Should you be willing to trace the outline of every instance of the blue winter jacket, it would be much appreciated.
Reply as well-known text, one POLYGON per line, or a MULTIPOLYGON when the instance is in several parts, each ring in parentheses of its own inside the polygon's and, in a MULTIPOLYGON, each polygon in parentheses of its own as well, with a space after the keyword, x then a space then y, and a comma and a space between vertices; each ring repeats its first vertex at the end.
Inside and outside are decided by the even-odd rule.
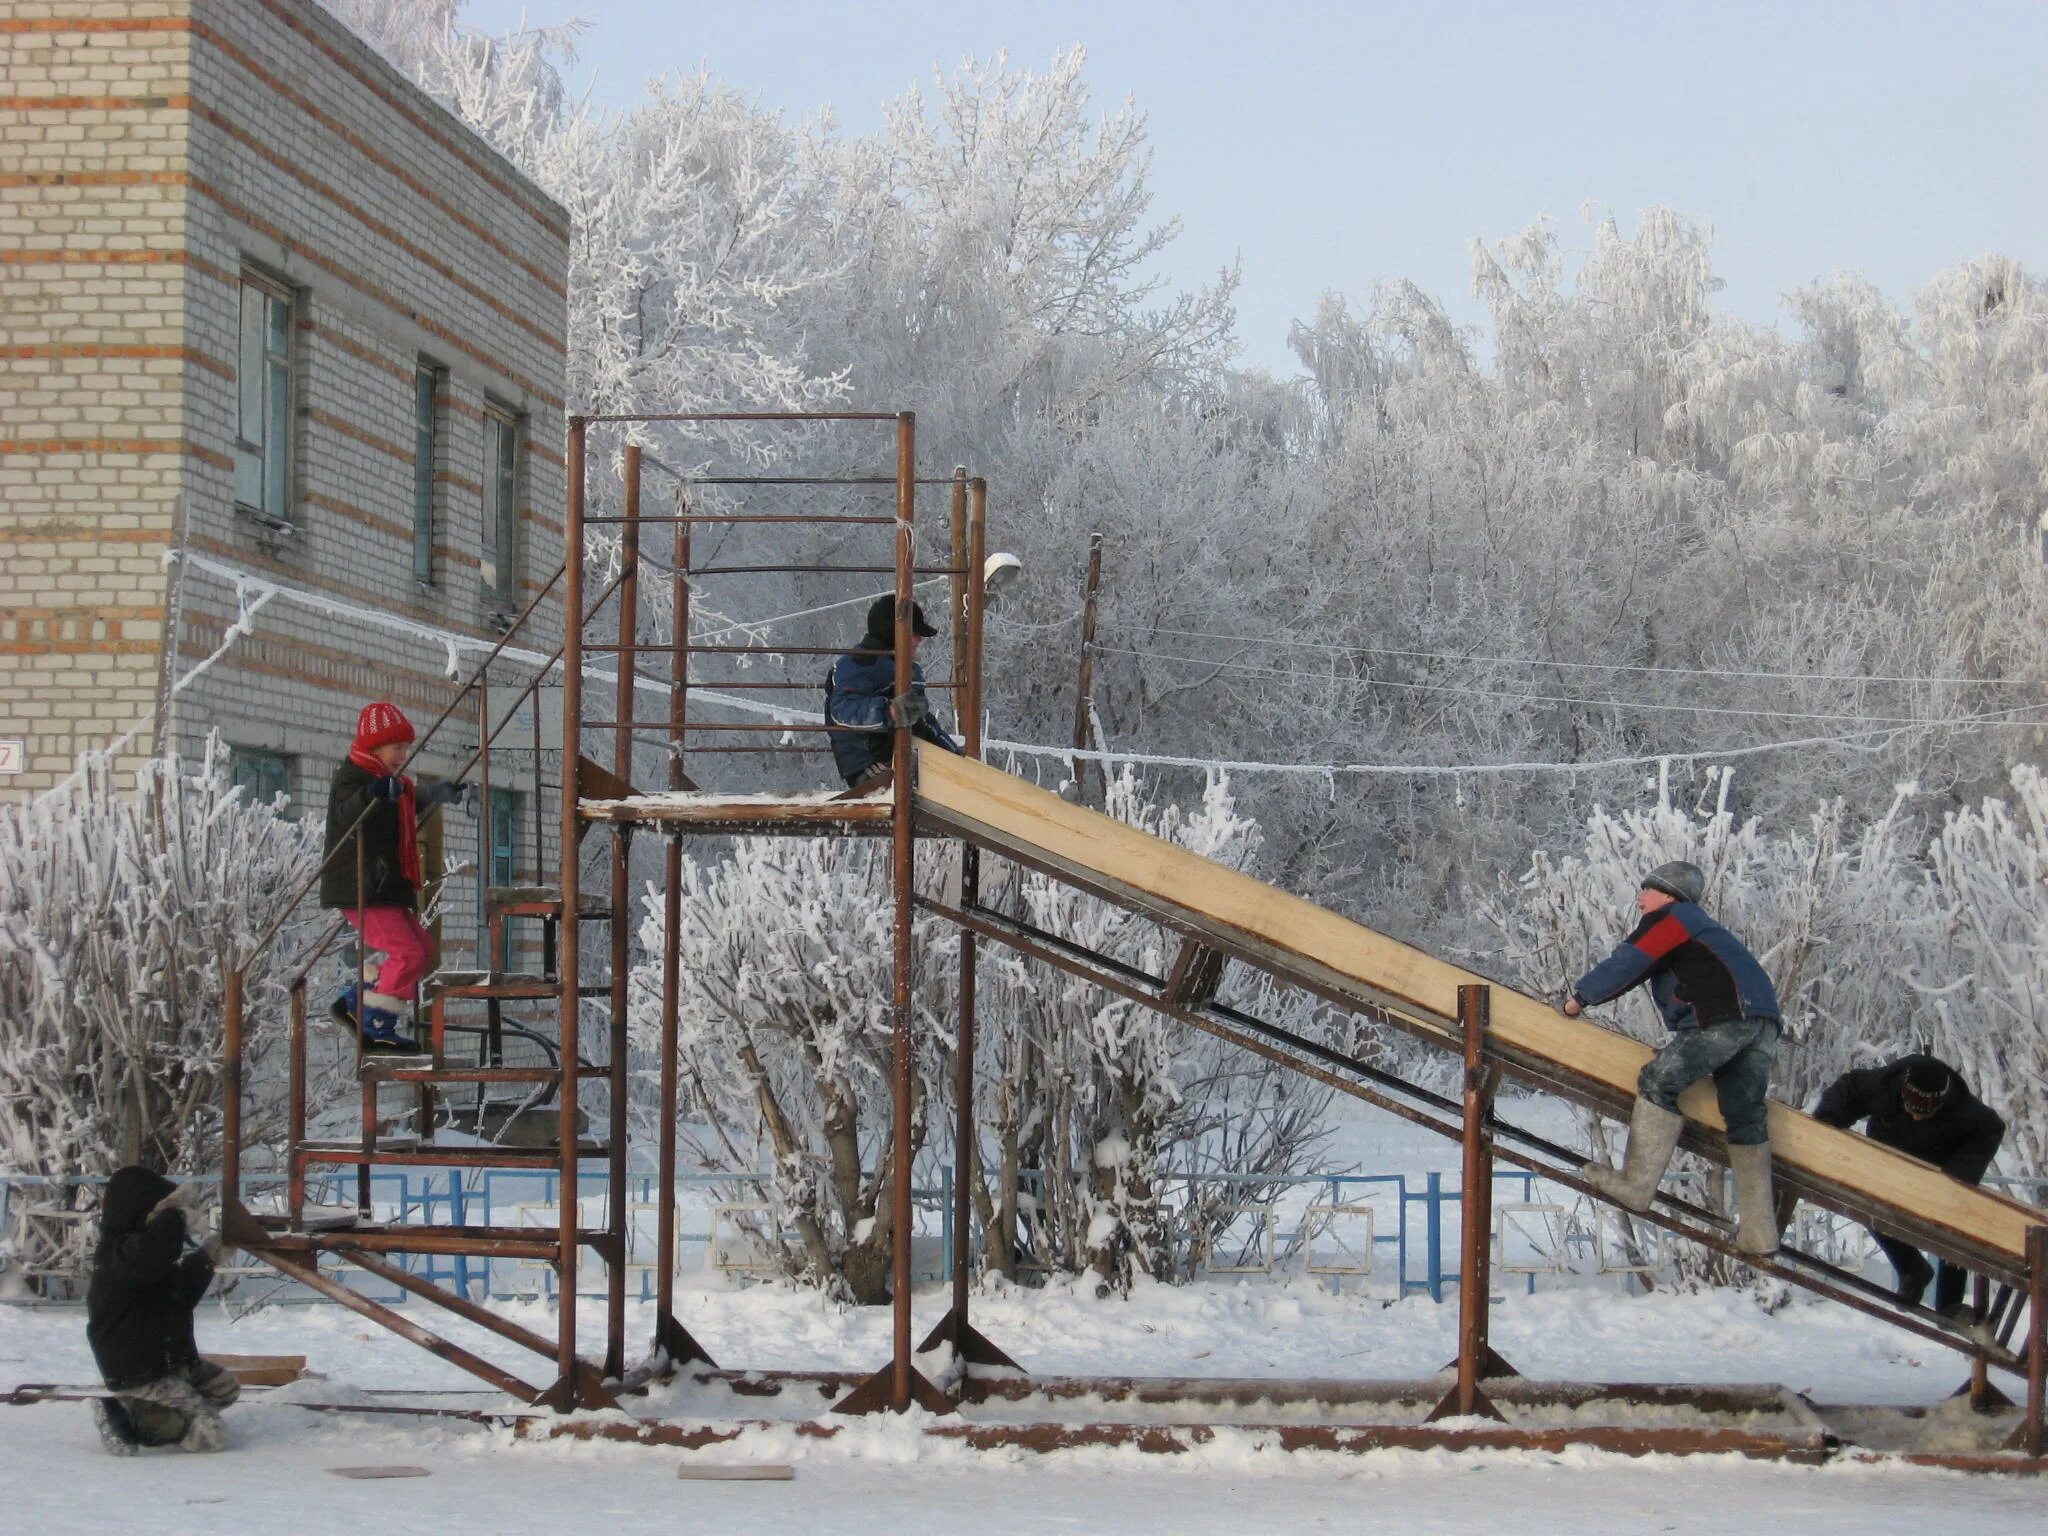
MULTIPOLYGON (((893 747, 889 708, 895 676, 894 655, 885 647, 894 641, 884 643, 881 654, 848 653, 837 658, 826 680, 826 723, 857 728, 828 732, 836 767, 849 786, 872 767, 890 763, 893 747)), ((960 748, 929 715, 913 729, 913 734, 957 754, 960 748)), ((923 669, 913 662, 912 693, 925 697, 923 669)), ((863 646, 875 647, 870 639, 863 646)))
POLYGON ((1578 981, 1573 992, 1583 1006, 1607 1002, 1648 979, 1653 1001, 1673 1031, 1750 1019, 1780 1020, 1781 1012, 1774 986, 1758 961, 1737 939, 1692 902, 1677 901, 1645 916, 1625 942, 1578 981))

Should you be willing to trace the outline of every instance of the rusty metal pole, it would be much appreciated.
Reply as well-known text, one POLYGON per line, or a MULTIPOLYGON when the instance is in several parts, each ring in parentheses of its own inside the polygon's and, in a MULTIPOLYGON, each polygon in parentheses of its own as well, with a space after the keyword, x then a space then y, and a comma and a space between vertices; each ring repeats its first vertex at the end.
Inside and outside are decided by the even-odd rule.
MULTIPOLYGON (((627 1118, 628 988, 630 958, 630 858, 632 822, 612 826, 609 903, 610 991, 607 1224, 612 1250, 608 1255, 606 1376, 616 1379, 623 1374, 628 1232, 627 1118)), ((620 781, 632 782, 636 694, 642 447, 629 443, 624 458, 624 521, 621 527, 622 578, 618 595, 618 639, 613 766, 620 781)))
MULTIPOLYGON (((914 749, 910 727, 898 721, 893 734, 894 807, 892 816, 893 952, 893 1063, 894 1099, 892 1213, 893 1354, 890 1405, 897 1412, 907 1411, 912 1401, 912 1069, 914 869, 913 794, 914 749)), ((907 694, 914 674, 912 615, 914 580, 915 417, 906 411, 897 420, 897 514, 895 552, 894 698, 907 694)))
POLYGON ((579 969, 578 772, 580 745, 586 453, 588 425, 580 416, 570 418, 566 462, 565 572, 563 658, 563 740, 559 860, 561 911, 558 940, 558 971, 561 987, 558 1173, 560 1208, 557 1266, 559 1302, 557 1351, 559 1408, 573 1405, 577 1385, 576 1286, 578 1256, 577 1151, 579 1032, 579 969))
MULTIPOLYGON (((668 837, 665 864, 661 1009, 660 1116, 658 1151, 656 1327, 655 1346, 675 1362, 677 1351, 672 1338, 677 1236, 676 1207, 676 1126, 679 1092, 679 953, 681 918, 682 842, 679 830, 668 837)), ((670 790, 681 790, 686 782, 681 755, 686 738, 690 593, 687 578, 690 557, 689 526, 679 521, 675 527, 671 584, 672 600, 671 677, 667 785, 670 790)), ((679 495, 677 510, 679 517, 687 510, 679 495)))
POLYGON ((305 1171, 297 1154, 305 1139, 307 1050, 306 979, 302 974, 292 986, 290 1000, 288 1162, 288 1202, 291 1232, 302 1232, 305 1196, 305 1171))
MULTIPOLYGON (((1091 535, 1083 615, 1077 695, 1072 744, 1077 754, 1090 746, 1092 706, 1092 676, 1102 558, 1103 536, 1098 532, 1091 535)), ((1076 755, 1072 761, 1076 798, 1085 799, 1088 761, 1076 755)), ((1104 771, 1099 775, 1107 785, 1107 777, 1104 771)))
MULTIPOLYGON (((360 820, 354 832, 356 875, 356 930, 357 969, 356 1007, 357 1029, 354 1045, 358 1075, 361 1079, 364 1051, 362 1028, 368 1006, 366 916, 367 866, 367 828, 360 820)), ((366 1153, 375 1142, 378 1093, 374 1079, 363 1078, 361 1140, 366 1153)), ((366 1223, 372 1211, 371 1164, 365 1162, 357 1165, 357 1207, 361 1217, 366 1223)))
MULTIPOLYGON (((2010 1406, 2009 1400, 1990 1382, 1988 1361, 1981 1353, 1971 1356, 1971 1374, 1962 1391, 1974 1411, 1981 1413, 1993 1411, 1997 1407, 2010 1406)), ((1973 1277, 1973 1301, 1975 1320, 1983 1324, 1989 1315, 1990 1282, 1987 1276, 1979 1274, 1973 1277)))
POLYGON ((985 622, 986 517, 987 481, 977 477, 969 483, 969 532, 967 565, 971 574, 968 589, 967 654, 963 686, 967 692, 967 703, 963 708, 956 689, 956 709, 965 755, 978 760, 982 757, 984 628, 985 622))
POLYGON ((491 744, 492 722, 487 661, 480 669, 477 679, 481 745, 478 757, 480 786, 479 819, 479 839, 480 843, 479 878, 488 892, 495 849, 491 846, 491 744))
POLYGON ((244 1028, 244 973, 240 970, 230 970, 225 977, 223 1006, 222 1081, 222 1163, 221 1186, 224 1199, 239 1199, 241 1156, 241 1104, 243 1081, 244 1028))
POLYGON ((954 574, 949 579, 950 610, 949 641, 952 651, 951 677, 956 728, 963 728, 962 711, 968 700, 967 687, 969 613, 968 608, 968 483, 965 466, 956 466, 953 475, 949 521, 950 563, 954 574))
POLYGON ((1429 1417, 1433 1420, 1450 1416, 1501 1418, 1480 1387, 1481 1379, 1504 1369, 1488 1343, 1492 1169, 1492 1146, 1487 1130, 1491 1115, 1493 1082, 1485 1061, 1485 1038, 1490 1020, 1490 986, 1468 983, 1458 988, 1459 1017, 1463 1030, 1464 1061, 1461 1217, 1461 1257, 1459 1283, 1459 1341, 1455 1386, 1429 1417))
POLYGON ((2029 1286, 2027 1342, 2025 1348, 2028 1384, 2025 1417, 2017 1438, 2019 1448, 2032 1457, 2048 1456, 2048 1411, 2044 1411, 2044 1399, 2048 1399, 2048 1226, 2031 1226, 2027 1239, 2029 1286))
MULTIPOLYGON (((952 1306, 956 1350, 965 1356, 969 1311, 970 1230, 972 1213, 971 1191, 978 1176, 978 1136, 975 1112, 975 1080, 977 953, 976 935, 964 928, 960 933, 958 1028, 955 1081, 956 1109, 956 1139, 953 1195, 952 1306)), ((978 905, 979 849, 963 842, 961 896, 963 908, 971 910, 978 905)))

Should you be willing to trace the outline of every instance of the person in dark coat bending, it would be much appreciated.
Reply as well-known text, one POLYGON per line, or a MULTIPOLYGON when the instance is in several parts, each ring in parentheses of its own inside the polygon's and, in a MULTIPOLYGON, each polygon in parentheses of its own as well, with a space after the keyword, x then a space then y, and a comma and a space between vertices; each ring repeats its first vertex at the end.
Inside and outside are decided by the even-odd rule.
POLYGON ((111 1398, 94 1399, 92 1411, 104 1445, 115 1455, 133 1455, 146 1446, 174 1445, 184 1451, 211 1452, 226 1447, 221 1410, 236 1400, 241 1386, 232 1374, 199 1358, 192 1317, 213 1276, 220 1240, 205 1233, 196 1214, 201 1192, 135 1165, 116 1171, 106 1187, 87 1297, 88 1339, 111 1398))
MULTIPOLYGON (((1912 1054, 1878 1067, 1846 1072, 1827 1088, 1812 1113, 1815 1120, 1844 1129, 1867 1119, 1865 1134, 1872 1140, 1937 1166, 1951 1177, 1971 1186, 1980 1183, 2001 1145, 2006 1128, 2003 1118, 1975 1097, 1956 1071, 1930 1054, 1912 1054)), ((1893 1264, 1898 1277, 1896 1295, 1902 1305, 1917 1305, 1933 1279, 1935 1310, 1954 1319, 1964 1314, 1965 1271, 1942 1260, 1936 1269, 1915 1246, 1874 1231, 1876 1243, 1893 1264)))
MULTIPOLYGON (((858 646, 837 658, 827 678, 825 720, 828 725, 851 728, 828 731, 835 766, 850 789, 862 794, 879 790, 888 783, 893 754, 893 729, 908 724, 913 734, 958 755, 962 749, 930 716, 922 668, 914 663, 910 685, 900 696, 895 693, 894 629, 895 599, 884 595, 869 607, 866 632, 858 646)), ((938 632, 926 619, 919 604, 912 603, 913 649, 938 632)))

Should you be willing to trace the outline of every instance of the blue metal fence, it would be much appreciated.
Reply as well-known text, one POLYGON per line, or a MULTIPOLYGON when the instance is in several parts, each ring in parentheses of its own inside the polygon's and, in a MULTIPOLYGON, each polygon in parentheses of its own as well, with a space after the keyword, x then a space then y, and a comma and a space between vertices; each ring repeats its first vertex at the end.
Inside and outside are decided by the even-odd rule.
MULTIPOLYGON (((1371 1272, 1393 1297, 1424 1293, 1438 1303, 1460 1282, 1455 1265, 1461 1196, 1454 1176, 1431 1174, 1203 1175, 1196 1183, 1272 1192, 1244 1208, 1275 1241, 1260 1269, 1307 1268, 1318 1207, 1386 1209, 1393 1219, 1386 1232, 1373 1222, 1371 1272), (1298 1219, 1282 1252, 1277 1237, 1283 1208, 1298 1219), (1377 1256, 1390 1255, 1392 1271, 1384 1275, 1377 1256)), ((551 1171, 407 1168, 372 1172, 371 1203, 377 1218, 395 1223, 556 1228, 559 1176, 551 1171)), ((398 1260, 420 1277, 472 1296, 551 1296, 554 1272, 543 1263, 443 1255, 410 1255, 398 1260)), ((679 1272, 716 1266, 718 1192, 765 1186, 767 1175, 690 1174, 676 1179, 679 1272)), ((105 1183, 104 1178, 0 1175, 0 1243, 5 1241, 18 1206, 27 1199, 58 1219, 93 1220, 97 1200, 79 1201, 76 1191, 105 1183)), ((953 1186, 949 1168, 936 1185, 913 1189, 921 1282, 951 1279, 953 1247, 953 1186)), ((1523 1170, 1495 1173, 1495 1197, 1540 1204, 1545 1193, 1569 1215, 1579 1198, 1523 1170)), ((628 1256, 642 1300, 653 1297, 653 1221, 629 1220, 628 1256)), ((309 1180, 308 1204, 353 1210, 353 1173, 309 1180)), ((249 1175, 242 1182, 242 1199, 254 1209, 280 1209, 285 1187, 278 1175, 249 1175)), ((379 1300, 402 1305, 407 1294, 352 1268, 347 1282, 379 1300)), ((2038 1204, 2048 1193, 2048 1180, 1994 1178, 1985 1181, 2038 1204)), ((633 1174, 627 1197, 634 1215, 655 1208, 654 1176, 633 1174)), ((600 1203, 608 1194, 608 1173, 600 1167, 579 1175, 577 1199, 600 1203)), ((1560 1219, 1556 1239, 1562 1249, 1596 1241, 1589 1225, 1560 1219)), ((225 1272, 230 1283, 275 1275, 263 1266, 243 1266, 225 1272)), ((78 1288, 83 1275, 46 1275, 57 1289, 78 1288)), ((582 1266, 596 1295, 602 1268, 582 1266)), ((312 1300, 305 1288, 285 1286, 285 1292, 312 1300)), ((1537 1273, 1524 1274, 1526 1290, 1535 1292, 1537 1273)), ((0 1269, 11 1261, 0 1247, 0 1269)))

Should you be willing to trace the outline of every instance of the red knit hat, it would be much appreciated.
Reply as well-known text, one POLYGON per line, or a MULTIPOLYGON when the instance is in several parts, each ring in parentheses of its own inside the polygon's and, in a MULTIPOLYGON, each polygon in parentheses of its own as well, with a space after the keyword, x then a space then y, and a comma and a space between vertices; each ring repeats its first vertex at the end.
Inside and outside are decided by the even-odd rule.
POLYGON ((391 743, 409 743, 415 740, 415 730, 408 718, 396 705, 388 702, 378 702, 366 705, 360 713, 353 748, 367 752, 391 743))

